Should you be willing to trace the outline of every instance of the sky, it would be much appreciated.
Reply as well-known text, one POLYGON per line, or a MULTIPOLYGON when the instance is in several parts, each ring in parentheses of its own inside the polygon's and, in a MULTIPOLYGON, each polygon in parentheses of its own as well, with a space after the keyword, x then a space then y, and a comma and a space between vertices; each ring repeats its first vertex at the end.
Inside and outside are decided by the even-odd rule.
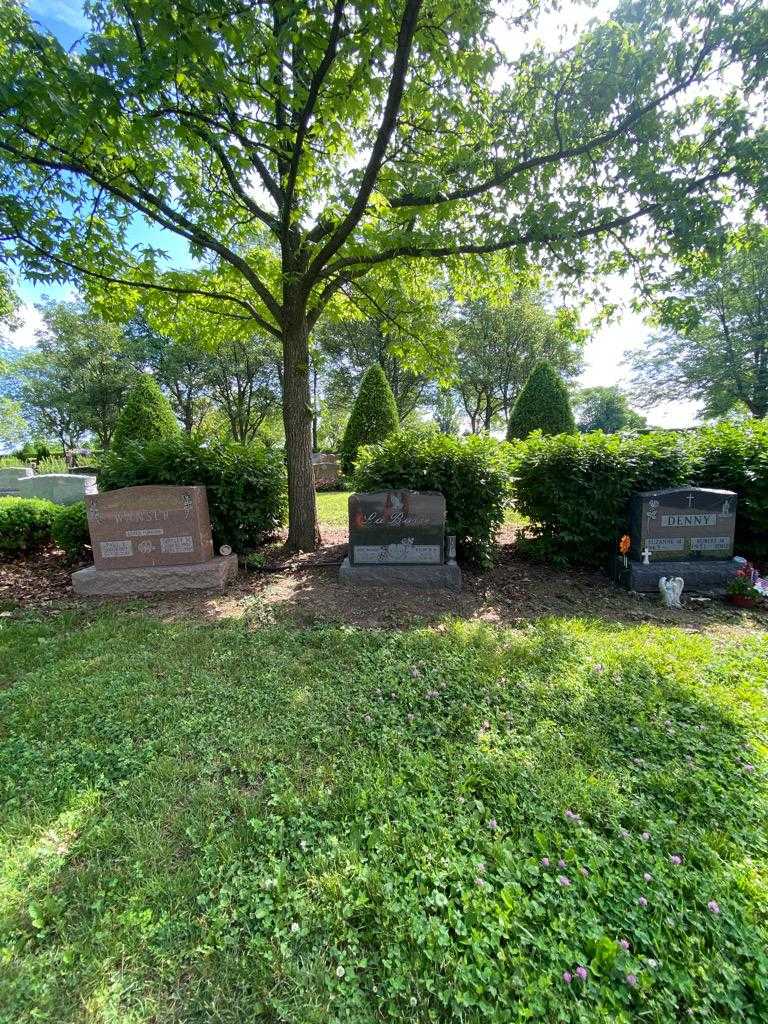
MULTIPOLYGON (((627 385, 627 368, 622 364, 626 352, 644 348, 651 333, 641 316, 629 308, 632 295, 632 280, 616 276, 611 281, 611 301, 619 305, 619 311, 610 322, 601 324, 592 334, 585 350, 584 370, 576 385, 581 387, 627 385)), ((33 18, 56 35, 64 45, 71 46, 88 27, 80 0, 29 0, 28 8, 33 18)), ((19 287, 22 303, 20 328, 8 337, 12 344, 25 348, 33 346, 42 319, 35 306, 45 295, 58 299, 72 298, 75 294, 69 286, 36 285, 22 279, 19 287)), ((544 38, 572 36, 588 18, 605 13, 611 6, 610 0, 599 0, 596 4, 583 8, 572 5, 567 8, 570 25, 564 26, 562 13, 545 14, 538 32, 544 38)), ((697 403, 676 401, 659 404, 651 409, 635 406, 654 427, 686 427, 696 422, 697 403)), ((179 266, 188 265, 189 259, 184 240, 138 221, 134 225, 135 242, 151 241, 168 252, 170 261, 179 266)), ((514 49, 513 38, 502 24, 499 31, 499 42, 511 53, 514 49)), ((586 320, 597 314, 597 308, 590 304, 585 307, 584 316, 586 320)))

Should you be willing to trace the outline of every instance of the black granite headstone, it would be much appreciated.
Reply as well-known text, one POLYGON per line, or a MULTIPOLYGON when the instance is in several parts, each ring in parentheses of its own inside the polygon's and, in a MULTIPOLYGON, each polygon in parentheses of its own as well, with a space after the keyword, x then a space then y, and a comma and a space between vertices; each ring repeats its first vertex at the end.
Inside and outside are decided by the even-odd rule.
POLYGON ((350 565, 443 565, 444 559, 446 509, 444 496, 438 493, 403 490, 391 490, 378 492, 352 494, 349 499, 350 565))
POLYGON ((733 557, 737 496, 733 491, 688 487, 635 493, 630 500, 630 558, 640 560, 645 550, 650 551, 650 561, 687 561, 703 559, 727 560, 733 557))

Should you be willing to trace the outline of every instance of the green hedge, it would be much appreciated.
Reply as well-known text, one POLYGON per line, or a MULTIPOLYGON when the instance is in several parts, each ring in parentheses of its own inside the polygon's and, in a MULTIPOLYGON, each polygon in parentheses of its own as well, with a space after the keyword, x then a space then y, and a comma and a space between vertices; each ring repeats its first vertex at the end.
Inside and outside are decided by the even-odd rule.
POLYGON ((85 554, 86 546, 90 544, 90 537, 85 506, 84 502, 79 502, 66 506, 58 506, 53 521, 51 534, 53 542, 62 549, 70 560, 76 560, 85 554))
POLYGON ((12 555, 33 553, 47 546, 51 540, 52 525, 58 506, 44 499, 12 497, 0 497, 0 553, 12 555))
POLYGON ((531 521, 530 536, 519 542, 521 549, 559 566, 573 564, 606 565, 615 545, 617 533, 624 529, 627 502, 632 492, 686 483, 689 471, 689 458, 683 437, 679 434, 658 432, 628 440, 598 432, 587 435, 559 435, 546 438, 537 432, 517 446, 514 462, 516 508, 531 521))
POLYGON ((698 431, 691 445, 692 457, 692 481, 698 485, 735 490, 739 496, 736 526, 736 551, 759 561, 768 560, 768 421, 751 420, 743 424, 724 423, 698 431))
POLYGON ((514 489, 517 509, 531 521, 530 536, 520 542, 520 548, 557 565, 579 564, 605 566, 615 546, 617 535, 627 529, 626 507, 631 492, 689 484, 737 491, 739 498, 736 533, 736 552, 759 560, 768 557, 768 423, 753 420, 743 425, 723 424, 686 434, 656 431, 631 439, 600 433, 544 437, 538 432, 516 446, 514 460, 514 489))
POLYGON ((437 433, 400 431, 381 443, 360 449, 354 481, 355 489, 362 491, 396 488, 441 492, 446 498, 447 532, 456 535, 459 553, 464 559, 486 567, 491 561, 494 538, 503 521, 506 501, 509 493, 509 447, 490 438, 473 436, 462 440, 437 433))
POLYGON ((216 548, 225 543, 241 554, 253 547, 265 537, 274 533, 285 520, 287 509, 286 475, 281 451, 258 442, 247 445, 225 441, 205 443, 180 434, 143 444, 129 443, 120 451, 112 450, 103 457, 98 476, 98 486, 101 491, 146 484, 205 485, 216 548))

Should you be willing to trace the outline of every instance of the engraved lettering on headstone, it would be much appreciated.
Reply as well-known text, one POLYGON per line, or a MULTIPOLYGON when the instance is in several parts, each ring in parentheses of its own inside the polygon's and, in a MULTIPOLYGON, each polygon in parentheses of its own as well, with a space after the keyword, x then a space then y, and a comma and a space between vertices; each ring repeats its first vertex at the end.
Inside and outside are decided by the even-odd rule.
POLYGON ((100 548, 101 558, 131 557, 133 553, 133 546, 131 541, 127 540, 118 540, 116 541, 108 541, 100 543, 100 548))
POLYGON ((383 545, 353 545, 353 556, 355 564, 371 564, 380 563, 401 564, 405 563, 418 564, 440 564, 442 559, 441 545, 399 544, 387 544, 383 545))
POLYGON ((692 514, 684 514, 662 515, 661 520, 662 527, 686 527, 709 526, 715 526, 717 522, 717 515, 714 513, 694 513, 692 514))
POLYGON ((684 538, 680 537, 651 537, 647 539, 647 544, 651 551, 664 550, 670 549, 673 550, 684 550, 685 544, 684 538))
POLYGON ((171 537, 162 537, 160 540, 160 549, 163 554, 175 554, 189 552, 193 551, 194 548, 192 536, 173 536, 171 537))
POLYGON ((710 537, 690 537, 690 546, 692 551, 717 550, 727 550, 730 546, 731 538, 727 536, 714 536, 710 537))

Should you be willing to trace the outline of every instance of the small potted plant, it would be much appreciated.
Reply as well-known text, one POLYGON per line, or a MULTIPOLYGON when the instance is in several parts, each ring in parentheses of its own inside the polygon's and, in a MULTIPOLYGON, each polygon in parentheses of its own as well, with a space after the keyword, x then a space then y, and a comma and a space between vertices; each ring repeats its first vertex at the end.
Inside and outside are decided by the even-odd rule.
POLYGON ((727 586, 727 596, 730 603, 739 607, 751 608, 756 607, 762 596, 760 591, 753 585, 753 567, 748 563, 736 572, 736 575, 727 586))

